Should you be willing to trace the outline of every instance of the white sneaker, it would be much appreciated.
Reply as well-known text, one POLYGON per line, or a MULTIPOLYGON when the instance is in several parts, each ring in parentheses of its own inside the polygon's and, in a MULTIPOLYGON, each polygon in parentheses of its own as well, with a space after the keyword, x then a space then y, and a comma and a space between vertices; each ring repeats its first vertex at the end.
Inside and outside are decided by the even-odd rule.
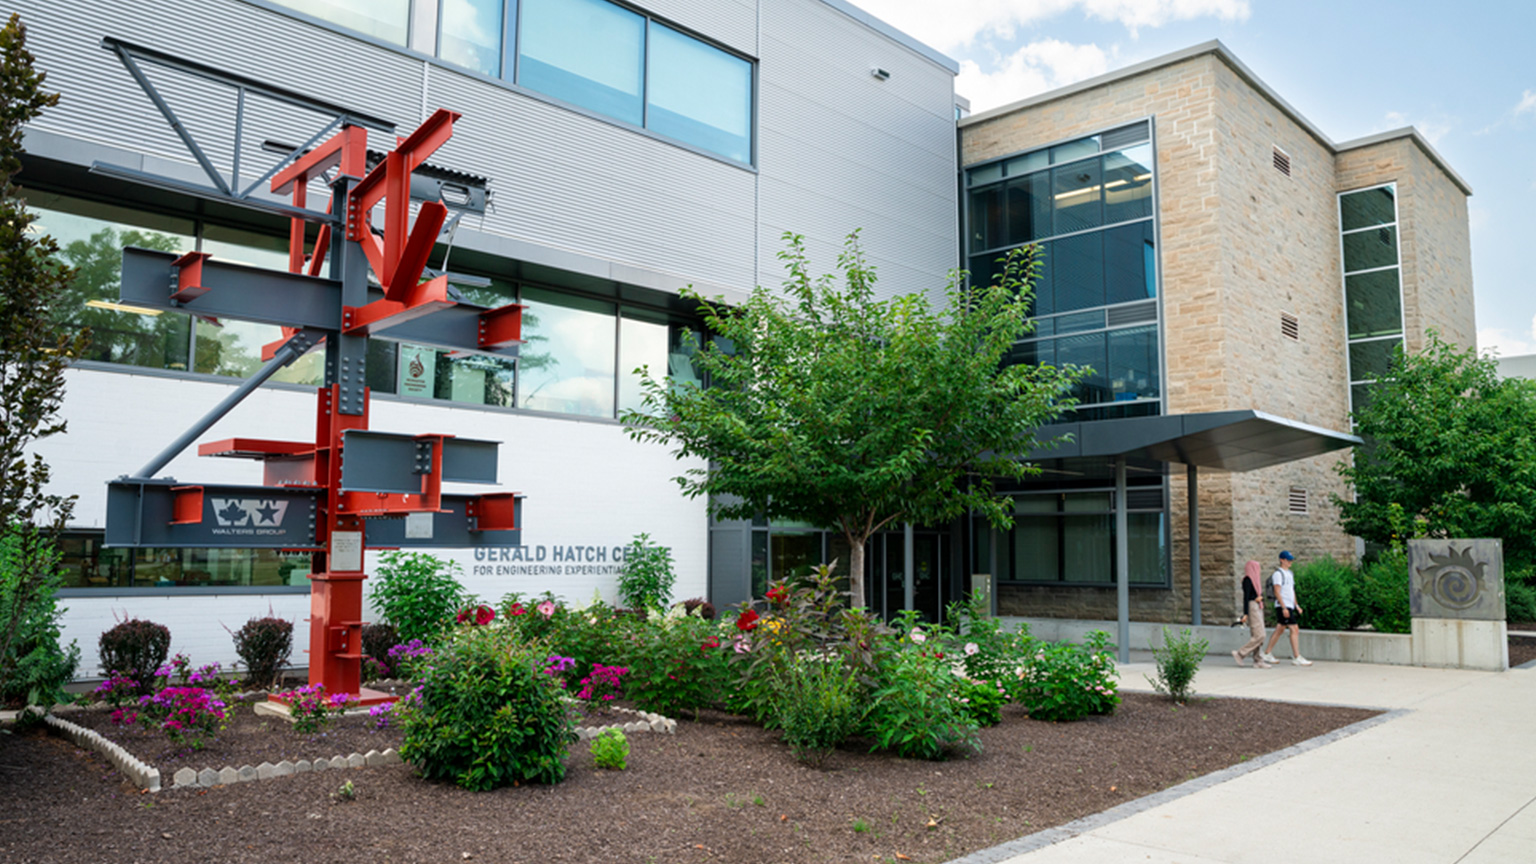
POLYGON ((1313 665, 1312 661, 1300 656, 1297 656, 1291 661, 1293 665, 1300 666, 1308 666, 1313 665))
POLYGON ((1241 654, 1235 650, 1230 653, 1239 667, 1246 665, 1241 654))
POLYGON ((1263 653, 1260 658, 1265 662, 1271 664, 1276 664, 1279 662, 1273 654, 1267 653, 1263 653))

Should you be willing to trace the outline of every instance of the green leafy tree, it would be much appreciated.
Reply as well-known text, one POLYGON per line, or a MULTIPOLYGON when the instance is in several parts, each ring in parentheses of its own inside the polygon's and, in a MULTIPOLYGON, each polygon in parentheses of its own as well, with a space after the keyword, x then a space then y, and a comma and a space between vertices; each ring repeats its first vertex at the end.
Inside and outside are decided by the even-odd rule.
POLYGON ((1367 442, 1351 461, 1341 462, 1336 469, 1352 488, 1352 498, 1334 497, 1345 531, 1384 545, 1411 537, 1503 537, 1506 560, 1512 569, 1536 563, 1536 451, 1536 383, 1521 379, 1500 379, 1495 360, 1445 342, 1431 330, 1422 353, 1396 356, 1388 376, 1372 388, 1368 403, 1354 413, 1357 431, 1367 442))
POLYGON ((44 76, 26 47, 26 30, 15 14, 0 32, 0 287, 0 467, 0 528, 5 545, 0 580, 0 694, 10 693, 12 677, 28 679, 28 701, 50 700, 73 673, 76 650, 65 652, 58 646, 57 609, 53 598, 58 582, 58 554, 52 539, 70 517, 75 498, 46 493, 50 469, 40 456, 26 452, 31 443, 66 430, 58 414, 64 394, 64 369, 85 350, 87 333, 71 333, 55 323, 54 308, 67 287, 72 273, 53 259, 58 247, 50 237, 36 234, 14 179, 21 168, 23 126, 59 101, 58 94, 43 91, 44 76))
POLYGON ((942 523, 972 510, 1000 528, 1011 526, 1011 506, 993 491, 994 478, 1023 478, 1039 471, 1021 459, 1035 444, 1034 430, 1071 403, 1066 394, 1078 372, 1033 365, 1002 366, 1007 351, 1031 329, 1028 314, 1034 251, 1013 255, 995 284, 967 287, 956 271, 945 289, 947 308, 936 311, 923 293, 876 299, 874 269, 865 260, 854 232, 838 259, 843 285, 833 276, 811 277, 802 237, 786 233, 787 249, 779 254, 789 273, 781 296, 760 287, 737 309, 688 293, 717 339, 697 347, 696 364, 712 382, 709 388, 659 381, 642 367, 643 407, 622 416, 634 439, 675 445, 676 456, 708 459, 708 468, 691 469, 677 479, 686 495, 709 495, 717 516, 807 521, 842 533, 850 546, 850 590, 856 606, 864 599, 864 552, 867 539, 894 522, 942 523))

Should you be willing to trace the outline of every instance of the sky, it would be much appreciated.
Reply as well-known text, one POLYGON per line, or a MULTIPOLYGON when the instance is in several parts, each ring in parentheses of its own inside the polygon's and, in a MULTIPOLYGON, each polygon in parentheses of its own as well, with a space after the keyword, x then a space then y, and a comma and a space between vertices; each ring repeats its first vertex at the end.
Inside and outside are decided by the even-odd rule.
POLYGON ((1214 39, 1220 39, 1238 59, 1333 141, 1340 142, 1410 125, 1416 127, 1473 190, 1469 208, 1478 347, 1505 356, 1536 354, 1536 42, 1536 3, 1529 0, 1469 0, 1451 5, 1423 0, 1065 0, 854 0, 857 6, 960 62, 956 90, 979 112, 1214 39))

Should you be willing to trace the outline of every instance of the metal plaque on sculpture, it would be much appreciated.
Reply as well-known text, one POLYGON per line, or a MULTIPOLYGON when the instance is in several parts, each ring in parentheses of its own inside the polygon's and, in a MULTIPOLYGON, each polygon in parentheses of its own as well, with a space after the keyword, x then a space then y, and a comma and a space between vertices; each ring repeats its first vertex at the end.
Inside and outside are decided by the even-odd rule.
POLYGON ((1411 610, 1413 617, 1482 620, 1505 620, 1502 544, 1501 539, 1415 539, 1408 541, 1409 573, 1411 610))

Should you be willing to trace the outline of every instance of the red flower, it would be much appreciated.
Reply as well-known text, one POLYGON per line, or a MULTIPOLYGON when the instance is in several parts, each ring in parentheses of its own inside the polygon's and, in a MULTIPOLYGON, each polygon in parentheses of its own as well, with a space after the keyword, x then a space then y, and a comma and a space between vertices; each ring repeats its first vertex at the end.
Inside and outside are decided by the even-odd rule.
POLYGON ((494 610, 488 606, 482 605, 475 610, 477 625, 484 625, 489 623, 494 619, 495 615, 494 610))
POLYGON ((740 615, 736 621, 736 626, 739 630, 746 631, 751 631, 756 627, 760 615, 754 610, 748 609, 740 615))
POLYGON ((701 650, 707 653, 710 649, 718 649, 720 645, 718 637, 710 636, 702 643, 701 650))
POLYGON ((509 614, 515 616, 525 614, 526 610, 521 603, 516 602, 510 607, 509 614))
POLYGON ((767 599, 777 604, 782 605, 787 604, 789 597, 789 593, 786 586, 781 584, 768 591, 766 594, 767 599))

